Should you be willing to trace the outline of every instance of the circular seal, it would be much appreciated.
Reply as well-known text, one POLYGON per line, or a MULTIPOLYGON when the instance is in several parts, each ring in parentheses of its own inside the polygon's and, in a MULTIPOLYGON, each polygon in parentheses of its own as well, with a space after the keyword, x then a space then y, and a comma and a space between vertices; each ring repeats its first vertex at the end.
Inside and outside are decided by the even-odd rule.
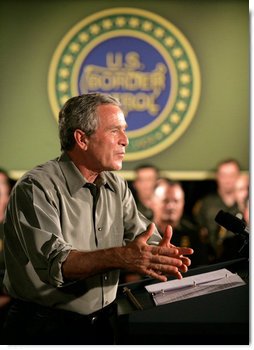
POLYGON ((188 127, 195 114, 200 96, 200 71, 196 56, 190 44, 186 38, 172 23, 158 15, 142 9, 132 8, 114 8, 95 13, 76 24, 63 38, 56 49, 50 65, 48 83, 49 100, 54 114, 57 118, 59 110, 70 97, 84 93, 95 92, 108 93, 120 99, 122 104, 128 126, 127 131, 129 142, 125 159, 129 161, 143 159, 156 154, 164 150, 176 141, 188 127))

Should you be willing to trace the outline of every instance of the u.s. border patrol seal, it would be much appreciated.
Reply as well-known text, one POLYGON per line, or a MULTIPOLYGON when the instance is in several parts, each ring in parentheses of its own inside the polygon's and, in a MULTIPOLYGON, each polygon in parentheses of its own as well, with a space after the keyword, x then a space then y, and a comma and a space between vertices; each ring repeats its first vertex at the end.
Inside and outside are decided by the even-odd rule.
POLYGON ((78 23, 65 35, 55 51, 50 66, 48 84, 49 97, 53 113, 57 117, 59 110, 68 99, 73 96, 94 91, 108 93, 119 98, 122 103, 128 125, 127 132, 130 141, 125 160, 138 160, 157 154, 171 145, 180 137, 189 125, 196 111, 200 95, 200 72, 196 56, 190 44, 184 35, 169 21, 151 12, 135 8, 115 8, 95 13, 78 23))

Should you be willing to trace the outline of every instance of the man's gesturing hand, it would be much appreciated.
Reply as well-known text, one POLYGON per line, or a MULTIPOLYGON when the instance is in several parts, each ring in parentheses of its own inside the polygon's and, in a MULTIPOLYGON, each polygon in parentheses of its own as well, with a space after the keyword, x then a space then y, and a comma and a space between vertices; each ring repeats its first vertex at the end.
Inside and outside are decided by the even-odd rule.
POLYGON ((123 247, 120 258, 125 269, 139 273, 144 275, 148 275, 162 281, 167 281, 167 275, 172 275, 178 278, 182 278, 181 271, 186 273, 187 268, 190 264, 190 260, 182 255, 185 254, 192 254, 193 250, 189 248, 181 248, 173 246, 170 242, 172 234, 172 230, 169 225, 159 246, 148 245, 147 242, 154 232, 154 224, 150 224, 148 229, 125 247, 123 247))
MULTIPOLYGON (((191 264, 191 260, 187 257, 184 256, 187 255, 193 254, 193 249, 188 247, 175 247, 172 243, 171 245, 171 240, 173 233, 172 227, 169 225, 167 225, 164 235, 159 245, 161 246, 168 247, 174 247, 178 249, 179 253, 179 257, 182 261, 183 265, 178 269, 182 272, 186 272, 191 264)), ((182 276, 179 271, 179 275, 178 278, 182 278, 182 276)))

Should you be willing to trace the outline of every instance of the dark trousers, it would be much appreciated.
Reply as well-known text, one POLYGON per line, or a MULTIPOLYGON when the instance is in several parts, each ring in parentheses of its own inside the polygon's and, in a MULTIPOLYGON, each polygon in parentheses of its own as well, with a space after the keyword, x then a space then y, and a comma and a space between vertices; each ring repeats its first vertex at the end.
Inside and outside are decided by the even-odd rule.
POLYGON ((99 311, 89 315, 83 315, 68 311, 51 308, 28 302, 21 301, 16 299, 12 301, 3 330, 3 342, 0 344, 9 345, 80 345, 89 344, 108 345, 115 344, 115 332, 117 313, 117 305, 113 303, 99 311))

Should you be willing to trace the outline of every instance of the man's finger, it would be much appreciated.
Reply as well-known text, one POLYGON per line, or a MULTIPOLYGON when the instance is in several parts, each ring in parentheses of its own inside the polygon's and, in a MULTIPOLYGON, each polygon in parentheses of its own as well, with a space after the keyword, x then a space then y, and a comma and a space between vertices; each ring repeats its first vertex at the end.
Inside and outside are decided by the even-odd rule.
POLYGON ((167 247, 171 246, 171 240, 173 232, 172 227, 169 225, 167 225, 167 226, 162 239, 159 245, 162 246, 169 246, 167 247))

